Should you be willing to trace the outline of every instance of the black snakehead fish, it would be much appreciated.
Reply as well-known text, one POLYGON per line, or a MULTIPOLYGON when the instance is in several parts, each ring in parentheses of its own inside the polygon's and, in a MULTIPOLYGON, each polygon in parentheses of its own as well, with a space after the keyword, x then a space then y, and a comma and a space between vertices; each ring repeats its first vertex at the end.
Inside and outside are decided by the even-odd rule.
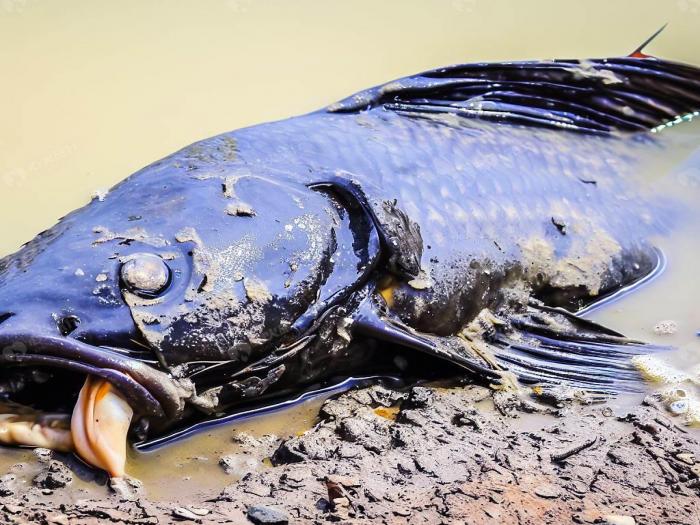
POLYGON ((456 365, 489 384, 553 387, 561 384, 603 394, 626 389, 638 378, 628 359, 650 347, 568 313, 651 273, 660 260, 652 239, 667 223, 667 209, 636 176, 665 146, 654 132, 671 123, 690 120, 700 107, 700 69, 653 58, 629 57, 612 59, 472 64, 438 69, 369 89, 312 114, 230 132, 192 145, 137 172, 0 261, 0 392, 8 409, 0 421, 0 442, 76 450, 84 460, 117 476, 123 474, 127 431, 132 427, 150 437, 196 414, 215 414, 274 393, 298 389, 320 379, 385 366, 405 367, 403 356, 429 356, 456 365), (38 416, 24 413, 21 405, 45 412, 38 416))

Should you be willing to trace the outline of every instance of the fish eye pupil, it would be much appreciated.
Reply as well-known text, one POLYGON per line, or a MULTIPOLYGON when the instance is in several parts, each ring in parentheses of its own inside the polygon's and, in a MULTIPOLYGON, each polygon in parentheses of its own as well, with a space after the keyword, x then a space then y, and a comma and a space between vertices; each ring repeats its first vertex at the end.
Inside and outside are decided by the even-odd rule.
POLYGON ((153 298, 163 293, 169 285, 171 278, 171 273, 170 269, 164 260, 159 256, 152 254, 145 253, 131 256, 128 260, 124 262, 121 268, 121 279, 124 286, 131 292, 141 297, 148 298, 153 298))

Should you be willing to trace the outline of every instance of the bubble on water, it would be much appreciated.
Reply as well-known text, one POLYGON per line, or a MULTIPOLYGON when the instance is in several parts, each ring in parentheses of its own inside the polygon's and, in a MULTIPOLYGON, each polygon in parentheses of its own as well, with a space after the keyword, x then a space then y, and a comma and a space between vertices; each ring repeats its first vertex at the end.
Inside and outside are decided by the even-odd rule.
POLYGON ((680 415, 684 414, 688 412, 689 404, 688 399, 676 401, 670 404, 668 408, 671 413, 675 415, 680 415))
POLYGON ((639 355, 632 358, 632 363, 637 369, 646 379, 656 383, 669 384, 676 384, 688 381, 694 381, 694 378, 686 372, 675 368, 655 357, 647 355, 639 355))
POLYGON ((657 323, 654 327, 654 332, 658 335, 671 335, 675 334, 678 330, 678 322, 671 320, 664 320, 657 323))
POLYGON ((700 425, 700 399, 695 391, 675 386, 658 392, 658 395, 664 404, 667 410, 674 416, 682 416, 685 424, 691 426, 696 426, 700 425))

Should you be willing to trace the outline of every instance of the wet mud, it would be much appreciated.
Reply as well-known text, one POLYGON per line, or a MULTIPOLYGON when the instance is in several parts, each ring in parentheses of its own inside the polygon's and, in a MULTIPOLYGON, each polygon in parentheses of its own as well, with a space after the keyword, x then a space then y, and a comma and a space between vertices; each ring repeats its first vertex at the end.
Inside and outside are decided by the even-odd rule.
POLYGON ((241 474, 223 489, 204 490, 187 499, 180 494, 153 501, 138 481, 122 480, 100 496, 76 497, 76 484, 85 483, 85 473, 68 457, 38 449, 32 455, 36 461, 13 466, 0 480, 0 523, 104 523, 147 524, 181 522, 204 523, 497 523, 530 524, 553 523, 609 523, 613 524, 700 523, 700 430, 680 427, 652 394, 619 410, 608 404, 543 406, 510 394, 470 385, 447 388, 416 386, 403 391, 377 386, 350 391, 322 403, 317 422, 307 431, 282 439, 272 435, 260 438, 231 429, 229 439, 237 442, 240 452, 221 456, 219 468, 241 474))

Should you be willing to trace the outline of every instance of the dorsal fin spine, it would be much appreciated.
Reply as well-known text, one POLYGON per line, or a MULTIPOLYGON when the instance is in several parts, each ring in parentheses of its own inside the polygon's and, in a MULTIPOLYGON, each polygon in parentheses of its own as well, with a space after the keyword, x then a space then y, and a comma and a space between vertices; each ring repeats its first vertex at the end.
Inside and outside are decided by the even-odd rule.
POLYGON ((649 55, 643 53, 644 48, 650 44, 653 40, 661 34, 668 25, 668 23, 666 23, 648 38, 634 51, 628 57, 637 58, 654 58, 649 55))

